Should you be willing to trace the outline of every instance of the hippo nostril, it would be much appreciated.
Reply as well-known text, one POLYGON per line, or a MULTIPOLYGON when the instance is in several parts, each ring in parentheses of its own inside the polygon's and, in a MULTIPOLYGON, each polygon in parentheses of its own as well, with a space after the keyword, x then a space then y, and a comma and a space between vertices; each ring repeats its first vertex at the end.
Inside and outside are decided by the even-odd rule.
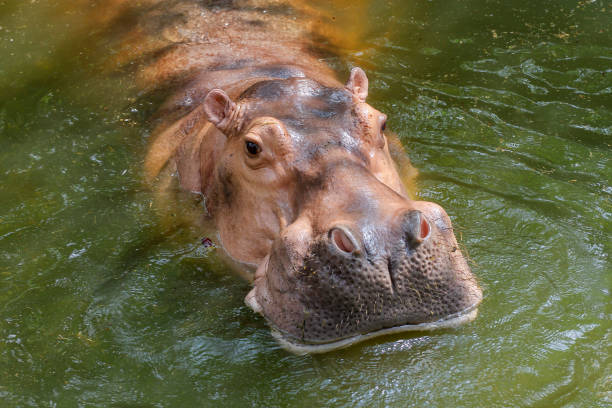
POLYGON ((414 210, 409 212, 404 215, 403 229, 406 237, 406 241, 414 245, 418 245, 424 241, 429 237, 431 230, 430 225, 425 216, 419 211, 414 210))
POLYGON ((419 236, 421 240, 425 240, 428 237, 430 230, 429 224, 424 216, 421 216, 420 232, 419 236))
POLYGON ((337 249, 344 253, 349 254, 355 252, 356 246, 353 240, 347 232, 340 228, 333 228, 330 233, 330 239, 337 249))

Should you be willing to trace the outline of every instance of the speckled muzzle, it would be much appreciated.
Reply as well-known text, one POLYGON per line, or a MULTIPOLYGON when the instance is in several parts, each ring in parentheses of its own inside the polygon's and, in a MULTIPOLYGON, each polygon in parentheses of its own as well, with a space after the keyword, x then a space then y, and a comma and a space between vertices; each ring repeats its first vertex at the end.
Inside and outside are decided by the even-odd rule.
POLYGON ((341 347, 386 332, 447 327, 473 319, 483 294, 458 247, 448 215, 437 204, 393 198, 396 202, 391 211, 385 212, 385 202, 378 206, 369 203, 361 216, 354 218, 354 212, 339 218, 345 221, 337 224, 324 222, 325 228, 317 228, 307 216, 301 217, 277 239, 270 254, 257 271, 253 289, 245 299, 248 305, 265 316, 284 345, 296 352, 319 352, 341 347))

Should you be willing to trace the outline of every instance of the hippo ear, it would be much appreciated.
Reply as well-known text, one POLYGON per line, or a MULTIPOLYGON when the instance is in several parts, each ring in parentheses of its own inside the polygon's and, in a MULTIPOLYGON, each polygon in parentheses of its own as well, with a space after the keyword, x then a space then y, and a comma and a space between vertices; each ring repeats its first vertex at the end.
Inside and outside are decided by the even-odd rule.
POLYGON ((209 122, 213 123, 216 127, 225 132, 228 128, 228 126, 236 109, 236 105, 224 91, 219 89, 213 89, 205 97, 203 105, 205 113, 209 122))
POLYGON ((350 77, 345 87, 354 94, 360 101, 365 102, 368 94, 368 79, 365 73, 362 69, 358 67, 354 67, 351 71, 350 77))

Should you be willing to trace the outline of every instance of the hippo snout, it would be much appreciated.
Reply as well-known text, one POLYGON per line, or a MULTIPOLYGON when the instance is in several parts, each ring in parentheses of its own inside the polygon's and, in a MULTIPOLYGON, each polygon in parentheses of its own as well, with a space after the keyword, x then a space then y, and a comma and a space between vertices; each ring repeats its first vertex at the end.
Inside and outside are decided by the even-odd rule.
POLYGON ((430 203, 421 203, 390 218, 388 225, 377 225, 355 222, 350 225, 338 223, 315 237, 307 235, 311 242, 306 251, 298 252, 299 245, 290 239, 278 240, 264 270, 259 271, 253 291, 248 297, 247 303, 264 315, 285 341, 293 345, 315 345, 328 344, 400 327, 409 330, 413 327, 427 328, 427 324, 443 321, 475 309, 482 299, 482 292, 459 250, 447 216, 440 207, 430 203))

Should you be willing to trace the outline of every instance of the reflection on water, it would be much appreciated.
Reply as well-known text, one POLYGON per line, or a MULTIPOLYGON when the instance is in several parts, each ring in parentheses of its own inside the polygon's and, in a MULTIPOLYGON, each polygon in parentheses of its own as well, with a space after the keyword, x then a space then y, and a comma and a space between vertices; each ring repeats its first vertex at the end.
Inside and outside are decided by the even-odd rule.
MULTIPOLYGON (((0 400, 3 406, 285 406, 609 406, 612 402, 611 330, 612 170, 612 42, 609 25, 612 8, 607 2, 470 0, 466 2, 375 2, 352 11, 364 40, 334 43, 340 57, 329 60, 344 76, 350 64, 365 66, 371 80, 371 103, 386 112, 420 171, 420 197, 443 204, 455 223, 460 241, 486 292, 478 320, 457 330, 385 338, 326 355, 297 357, 278 349, 264 322, 242 303, 250 285, 226 271, 213 249, 202 247, 197 229, 158 222, 151 205, 152 195, 141 184, 141 166, 149 132, 143 120, 155 107, 155 100, 137 97, 129 68, 109 76, 105 58, 117 51, 98 26, 90 25, 91 7, 10 1, 0 2, 0 400)), ((345 22, 351 4, 340 2, 322 11, 321 29, 334 36, 333 17, 345 22)))

